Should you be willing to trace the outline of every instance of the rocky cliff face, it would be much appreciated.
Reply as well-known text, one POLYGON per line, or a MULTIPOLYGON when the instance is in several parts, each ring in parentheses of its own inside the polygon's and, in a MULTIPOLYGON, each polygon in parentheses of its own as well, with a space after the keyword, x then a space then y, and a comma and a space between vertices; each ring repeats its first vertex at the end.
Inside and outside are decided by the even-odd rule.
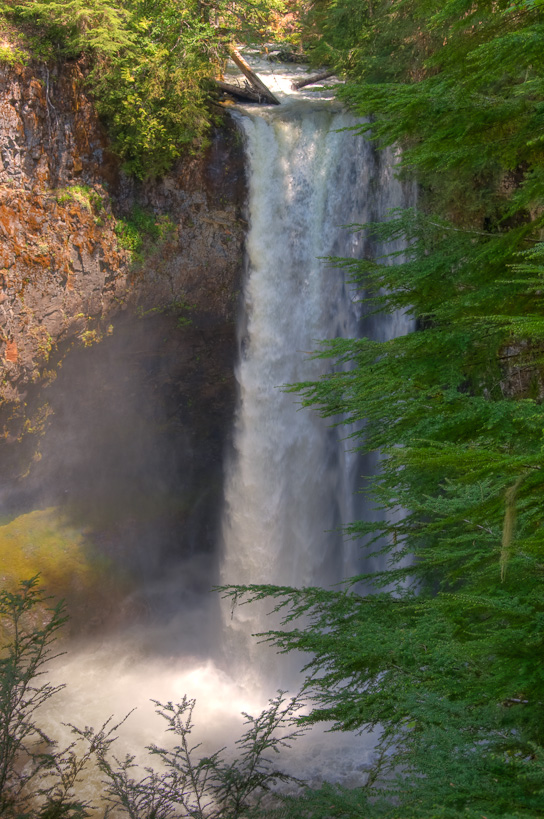
POLYGON ((107 138, 94 112, 77 64, 52 69, 0 68, 0 349, 4 476, 1 500, 11 517, 54 505, 85 531, 94 551, 149 576, 174 555, 212 548, 221 493, 223 453, 234 406, 235 319, 242 272, 245 185, 242 147, 236 129, 228 123, 214 135, 207 155, 179 162, 166 179, 139 184, 124 177, 108 148, 107 138), (137 206, 167 227, 137 263, 119 239, 118 219, 129 218, 137 206))
POLYGON ((83 78, 76 65, 52 72, 19 67, 0 69, 0 269, 2 324, 3 398, 16 399, 29 380, 37 380, 52 348, 65 338, 80 336, 95 323, 142 304, 149 308, 185 299, 198 311, 216 320, 233 321, 244 228, 240 216, 244 195, 243 162, 235 131, 226 129, 215 135, 208 155, 179 164, 167 178, 158 183, 138 185, 123 178, 114 157, 108 151, 107 138, 84 91, 83 78), (137 274, 131 270, 130 254, 119 246, 113 214, 127 215, 136 202, 151 208, 156 215, 168 214, 175 226, 175 235, 137 274))

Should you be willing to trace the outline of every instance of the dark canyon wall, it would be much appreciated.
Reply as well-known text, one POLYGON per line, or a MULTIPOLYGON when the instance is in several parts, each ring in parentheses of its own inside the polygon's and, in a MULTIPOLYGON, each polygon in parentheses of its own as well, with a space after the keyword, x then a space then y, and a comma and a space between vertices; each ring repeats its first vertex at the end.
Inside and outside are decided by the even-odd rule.
MULTIPOLYGON (((8 581, 27 569, 13 561, 13 553, 30 548, 24 539, 45 540, 29 525, 64 527, 59 539, 77 540, 86 557, 121 568, 129 585, 163 575, 166 565, 212 549, 221 491, 223 454, 234 405, 235 322, 242 269, 245 186, 242 145, 238 134, 228 120, 217 130, 205 155, 180 161, 167 177, 157 182, 138 183, 125 177, 108 148, 107 137, 96 116, 76 64, 53 69, 0 68, 0 343, 2 419, 2 501, 4 513, 0 535, 0 560, 5 550, 4 573, 8 581), (134 259, 119 239, 118 219, 130 219, 137 207, 164 226, 162 237, 146 246, 143 259, 134 259), (11 531, 18 520, 19 536, 11 531)), ((68 573, 66 556, 62 567, 49 565, 36 545, 35 564, 69 598, 71 586, 88 582, 68 573)))

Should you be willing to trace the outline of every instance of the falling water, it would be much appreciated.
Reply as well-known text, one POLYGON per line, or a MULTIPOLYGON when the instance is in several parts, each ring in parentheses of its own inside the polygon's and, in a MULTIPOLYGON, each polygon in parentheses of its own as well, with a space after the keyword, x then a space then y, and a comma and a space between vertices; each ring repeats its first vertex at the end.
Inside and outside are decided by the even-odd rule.
MULTIPOLYGON (((238 118, 245 137, 249 183, 249 233, 247 241, 247 274, 239 336, 240 353, 238 366, 239 402, 234 431, 234 447, 225 492, 224 544, 222 583, 237 584, 331 585, 360 569, 356 550, 344 543, 339 527, 362 515, 374 514, 357 503, 354 494, 362 463, 345 442, 346 428, 333 429, 314 412, 300 409, 300 399, 282 390, 282 385, 319 378, 330 365, 309 356, 322 339, 368 335, 383 339, 409 330, 409 320, 403 315, 381 318, 379 323, 364 317, 358 291, 323 256, 362 257, 373 252, 362 232, 355 232, 346 225, 384 218, 388 208, 406 206, 406 195, 393 173, 394 153, 379 158, 371 143, 351 130, 357 121, 330 99, 297 98, 275 107, 246 110, 238 118)), ((263 610, 254 605, 234 611, 229 628, 228 650, 239 670, 244 668, 254 681, 264 674, 268 682, 273 667, 279 684, 288 682, 277 669, 277 658, 268 658, 249 635, 272 627, 263 610)))

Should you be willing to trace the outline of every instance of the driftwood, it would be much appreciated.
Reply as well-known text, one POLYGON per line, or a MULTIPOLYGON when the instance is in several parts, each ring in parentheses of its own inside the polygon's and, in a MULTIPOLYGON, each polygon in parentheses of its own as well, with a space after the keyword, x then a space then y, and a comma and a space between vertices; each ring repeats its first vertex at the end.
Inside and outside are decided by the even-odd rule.
POLYGON ((216 80, 215 83, 218 88, 223 91, 228 93, 234 97, 241 100, 246 101, 261 103, 263 102, 262 94, 249 86, 247 83, 243 86, 224 82, 220 80, 216 80))
POLYGON ((329 78, 334 75, 334 71, 328 70, 310 76, 300 80, 292 82, 292 88, 295 90, 299 90, 304 87, 321 81, 329 78))
POLYGON ((230 56, 233 61, 242 72, 254 89, 259 93, 261 97, 260 102, 265 101, 271 104, 279 105, 280 101, 259 78, 252 70, 248 64, 241 55, 236 48, 231 48, 230 56))

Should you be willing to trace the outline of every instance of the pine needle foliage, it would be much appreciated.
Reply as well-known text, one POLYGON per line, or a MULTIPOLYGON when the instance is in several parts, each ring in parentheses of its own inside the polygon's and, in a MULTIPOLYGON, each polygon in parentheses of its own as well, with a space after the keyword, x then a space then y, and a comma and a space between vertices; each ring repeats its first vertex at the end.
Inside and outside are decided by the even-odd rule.
POLYGON ((418 326, 413 334, 383 342, 366 338, 328 340, 315 355, 331 360, 331 372, 319 380, 290 387, 334 425, 357 424, 350 444, 363 452, 382 452, 381 472, 365 481, 382 519, 356 522, 346 531, 381 568, 352 579, 343 590, 250 587, 227 590, 240 603, 271 597, 284 616, 283 626, 265 637, 281 651, 299 650, 307 654, 305 690, 315 704, 305 722, 331 721, 337 730, 375 731, 378 747, 365 784, 353 791, 326 786, 287 803, 284 815, 316 817, 470 817, 535 819, 544 813, 543 519, 544 461, 544 283, 543 66, 544 13, 543 4, 505 0, 386 0, 356 4, 346 0, 317 1, 311 8, 317 52, 345 72, 348 81, 339 95, 367 120, 361 129, 380 146, 401 144, 400 176, 418 181, 422 193, 418 211, 392 211, 386 223, 352 227, 367 231, 384 256, 362 260, 332 260, 356 282, 368 313, 407 312, 418 326))
POLYGON ((228 759, 223 748, 206 756, 192 737, 195 700, 184 697, 180 703, 154 701, 156 712, 165 722, 171 742, 165 746, 151 745, 146 748, 152 762, 158 763, 158 769, 152 766, 140 767, 131 753, 120 759, 114 755, 115 732, 119 726, 108 723, 99 730, 73 728, 74 732, 89 744, 103 778, 103 798, 107 804, 104 816, 119 815, 137 819, 255 819, 261 815, 261 803, 268 797, 269 804, 275 801, 270 795, 278 783, 297 783, 294 778, 277 767, 271 754, 277 755, 304 731, 295 724, 296 713, 303 705, 294 698, 287 701, 279 691, 263 712, 256 717, 244 713, 246 729, 236 744, 236 758, 228 759))

